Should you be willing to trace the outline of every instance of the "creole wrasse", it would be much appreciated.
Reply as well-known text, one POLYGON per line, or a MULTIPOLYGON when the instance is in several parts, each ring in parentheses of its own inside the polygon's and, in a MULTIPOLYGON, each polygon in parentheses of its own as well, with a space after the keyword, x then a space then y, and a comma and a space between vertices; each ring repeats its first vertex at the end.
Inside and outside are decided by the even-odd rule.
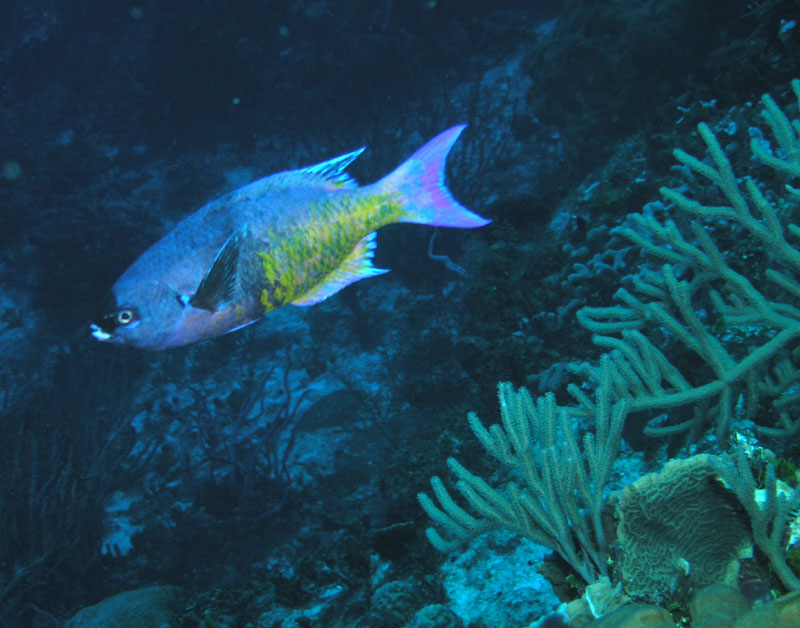
POLYGON ((490 222, 457 203, 443 183, 446 156, 465 126, 452 127, 431 140, 387 176, 372 184, 360 187, 344 171, 363 152, 363 148, 316 165, 266 176, 209 203, 177 224, 174 229, 140 256, 116 282, 91 327, 94 338, 149 349, 166 349, 209 339, 246 326, 284 305, 308 306, 318 303, 355 281, 387 272, 372 265, 376 230, 385 225, 401 222, 472 229, 490 222))

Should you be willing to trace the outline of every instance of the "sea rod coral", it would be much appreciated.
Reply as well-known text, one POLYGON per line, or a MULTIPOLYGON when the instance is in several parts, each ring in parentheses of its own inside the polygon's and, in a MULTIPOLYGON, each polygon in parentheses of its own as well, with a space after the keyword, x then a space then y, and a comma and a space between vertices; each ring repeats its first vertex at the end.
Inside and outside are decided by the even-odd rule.
MULTIPOLYGON (((594 333, 594 342, 608 350, 597 363, 572 364, 572 370, 585 378, 584 386, 569 385, 573 403, 559 406, 552 392, 534 401, 527 392, 501 382, 499 395, 503 424, 486 429, 475 415, 470 415, 470 427, 488 451, 525 480, 524 489, 511 482, 506 489, 496 489, 451 458, 447 463, 459 478, 456 487, 477 516, 459 505, 438 477, 431 480, 435 499, 420 493, 420 503, 438 526, 427 531, 430 541, 444 551, 498 526, 518 531, 557 551, 587 583, 607 573, 608 535, 600 516, 611 467, 617 455, 622 424, 635 412, 666 415, 668 424, 647 423, 646 433, 662 436, 688 432, 697 437, 709 424, 714 426, 717 448, 726 449, 735 421, 750 418, 758 434, 784 438, 800 433, 800 421, 791 410, 800 397, 795 387, 800 375, 793 349, 800 334, 800 228, 791 222, 792 213, 800 206, 800 192, 790 181, 800 175, 800 121, 789 119, 770 97, 764 95, 762 115, 772 132, 774 146, 753 128, 751 150, 757 165, 773 175, 769 182, 746 177, 740 182, 713 131, 704 123, 697 128, 710 156, 706 162, 678 149, 673 153, 696 188, 698 175, 712 184, 706 193, 722 203, 700 202, 681 189, 661 188, 670 210, 689 215, 688 227, 679 227, 676 220, 659 221, 652 213, 633 214, 617 232, 632 240, 651 261, 628 279, 630 287, 617 290, 618 306, 582 308, 578 321, 594 333), (717 243, 722 239, 748 239, 763 252, 757 265, 742 264, 717 243), (691 417, 678 423, 669 422, 671 413, 691 408, 691 417), (594 424, 594 432, 581 436, 581 419, 594 424), (784 184, 779 189, 769 186, 776 181, 784 184), (680 368, 673 354, 682 355, 680 368)), ((772 548, 771 563, 783 565, 782 548, 771 540, 781 537, 780 529, 768 539, 756 539, 759 546, 772 548)), ((794 80, 791 87, 800 104, 800 81, 794 80)), ((735 491, 745 506, 751 498, 735 491)), ((776 517, 777 525, 785 527, 786 517, 776 517)), ((796 505, 799 492, 787 499, 796 505)), ((796 582, 783 577, 788 589, 796 582)))
MULTIPOLYGON (((792 388, 800 376, 792 350, 800 334, 800 229, 789 221, 800 203, 800 192, 788 182, 777 192, 751 175, 739 180, 710 126, 702 122, 697 129, 709 152, 710 164, 677 149, 673 154, 692 176, 699 175, 714 184, 710 193, 721 196, 722 204, 702 203, 675 189, 661 188, 662 195, 691 218, 687 232, 670 219, 662 223, 650 213, 631 214, 630 224, 617 229, 652 258, 664 264, 659 268, 647 267, 630 277, 632 289, 620 288, 615 295, 622 305, 579 310, 579 322, 594 333, 594 343, 609 349, 614 365, 615 398, 629 400, 630 412, 667 410, 681 406, 691 406, 693 415, 685 421, 663 425, 649 424, 646 433, 660 436, 689 431, 699 434, 710 423, 724 448, 736 417, 755 420, 757 433, 784 438, 800 433, 800 422, 789 411, 798 396, 792 388), (765 258, 764 266, 736 263, 712 236, 724 228, 727 240, 750 239, 765 258), (656 344, 656 337, 677 343, 700 359, 705 368, 679 369, 656 344)), ((763 96, 763 115, 777 143, 773 149, 754 128, 751 149, 757 161, 767 165, 775 180, 800 176, 800 120, 791 121, 768 95, 763 96)), ((577 370, 596 382, 597 367, 584 363, 577 370)), ((794 80, 792 89, 800 102, 800 81, 794 80)))

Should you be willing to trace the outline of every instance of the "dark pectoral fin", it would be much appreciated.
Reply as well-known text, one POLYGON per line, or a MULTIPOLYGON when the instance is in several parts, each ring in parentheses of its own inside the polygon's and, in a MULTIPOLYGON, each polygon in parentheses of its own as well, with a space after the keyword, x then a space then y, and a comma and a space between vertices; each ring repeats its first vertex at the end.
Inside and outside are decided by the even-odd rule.
POLYGON ((189 300, 189 304, 194 307, 208 310, 213 312, 217 310, 221 304, 231 301, 234 295, 237 281, 238 261, 242 235, 240 231, 235 231, 227 240, 218 253, 212 265, 198 287, 195 293, 189 300))

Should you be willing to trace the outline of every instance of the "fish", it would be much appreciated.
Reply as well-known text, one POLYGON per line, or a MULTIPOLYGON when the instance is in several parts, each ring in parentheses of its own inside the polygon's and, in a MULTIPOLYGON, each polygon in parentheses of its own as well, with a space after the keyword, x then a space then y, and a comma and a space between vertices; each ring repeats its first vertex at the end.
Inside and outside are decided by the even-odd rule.
POLYGON ((181 220, 170 232, 140 255, 114 284, 89 328, 94 339, 150 350, 164 350, 208 340, 253 324, 271 312, 288 305, 305 307, 320 303, 352 283, 389 272, 373 265, 377 229, 393 223, 413 223, 441 227, 478 228, 491 222, 458 203, 445 185, 446 157, 466 126, 462 124, 449 128, 430 140, 390 173, 372 184, 359 186, 345 169, 365 151, 364 147, 315 165, 276 173, 256 180, 213 201, 181 220))

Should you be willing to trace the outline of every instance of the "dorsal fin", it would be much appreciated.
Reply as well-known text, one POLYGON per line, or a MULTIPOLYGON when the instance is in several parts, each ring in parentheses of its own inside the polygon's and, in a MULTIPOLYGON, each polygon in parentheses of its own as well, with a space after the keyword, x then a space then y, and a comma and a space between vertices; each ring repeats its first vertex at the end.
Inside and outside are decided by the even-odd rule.
POLYGON ((213 263, 200 283, 196 291, 189 300, 189 304, 195 307, 215 312, 221 304, 232 301, 237 284, 237 276, 239 253, 243 230, 237 230, 228 238, 218 253, 213 263))
POLYGON ((293 301, 292 305, 303 306, 309 306, 321 302, 350 284, 365 278, 386 273, 388 270, 374 267, 372 261, 374 254, 376 234, 373 232, 364 237, 338 267, 325 276, 322 282, 293 301))
POLYGON ((362 147, 354 151, 314 165, 304 167, 298 170, 303 173, 320 177, 326 181, 341 186, 353 187, 357 184, 345 171, 350 164, 363 153, 366 147, 362 147))

